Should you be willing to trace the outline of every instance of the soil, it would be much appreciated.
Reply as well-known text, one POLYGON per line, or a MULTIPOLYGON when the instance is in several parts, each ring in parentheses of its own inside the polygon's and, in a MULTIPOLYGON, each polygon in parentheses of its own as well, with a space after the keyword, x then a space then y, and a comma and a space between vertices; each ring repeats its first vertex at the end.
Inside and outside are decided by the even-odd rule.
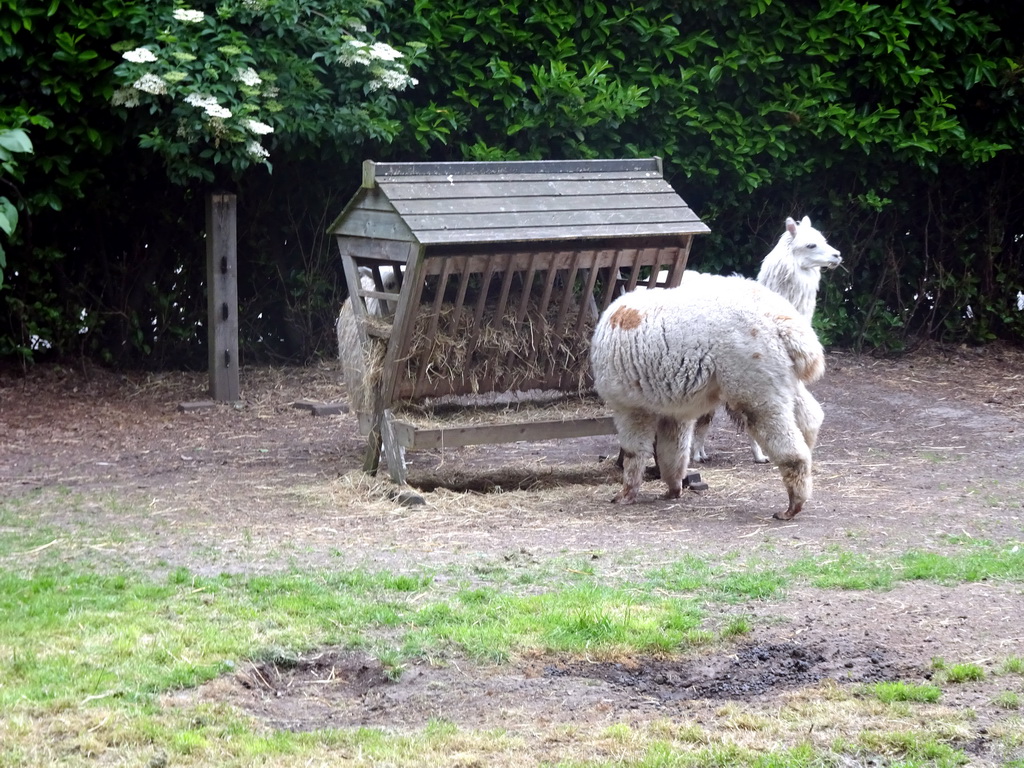
MULTIPOLYGON (((17 555, 17 567, 29 567, 43 550, 59 549, 68 560, 100 550, 114 562, 160 571, 184 567, 201 574, 264 572, 300 567, 364 567, 433 572, 441 588, 450 570, 524 569, 539 563, 589 563, 602 574, 630 576, 691 554, 725 564, 734 558, 780 564, 835 551, 888 560, 908 551, 959 552, 973 539, 1013 548, 1024 543, 1024 350, 992 346, 981 350, 932 348, 892 360, 832 352, 826 377, 812 388, 827 414, 815 455, 815 495, 795 521, 772 520, 787 500, 775 468, 752 463, 746 441, 719 418, 709 438, 712 460, 695 468, 710 488, 667 502, 657 481, 645 483, 640 503, 625 508, 607 503, 617 488, 614 437, 488 446, 409 454, 412 482, 422 487, 425 504, 407 507, 394 499, 388 484, 361 473, 363 446, 352 414, 316 415, 296 402, 345 403, 338 366, 329 363, 300 369, 243 369, 241 403, 192 409, 180 405, 205 398, 205 374, 132 374, 50 367, 0 373, 0 495, 54 531, 53 542, 17 555)), ((325 647, 295 660, 245 663, 228 676, 177 697, 233 702, 275 727, 297 730, 364 725, 408 730, 442 718, 468 728, 498 728, 528 734, 551 724, 603 725, 685 719, 712 727, 726 703, 776 713, 810 690, 883 680, 928 681, 936 658, 980 664, 991 672, 984 681, 943 688, 942 706, 972 714, 975 737, 968 748, 980 765, 999 763, 984 735, 1008 715, 992 701, 1003 690, 1024 695, 1024 679, 995 673, 1004 659, 1024 655, 1024 592, 1020 584, 990 579, 955 586, 905 581, 888 590, 825 590, 796 585, 774 600, 713 608, 724 623, 731 612, 749 617, 753 630, 737 639, 667 658, 531 657, 493 666, 458 658, 410 662, 396 681, 378 661, 360 652, 325 647)))

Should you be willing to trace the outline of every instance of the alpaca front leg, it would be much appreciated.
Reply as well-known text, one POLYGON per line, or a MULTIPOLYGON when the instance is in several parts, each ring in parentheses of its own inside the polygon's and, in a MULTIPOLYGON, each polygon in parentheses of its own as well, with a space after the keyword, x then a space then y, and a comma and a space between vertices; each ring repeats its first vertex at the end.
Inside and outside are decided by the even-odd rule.
POLYGON ((753 437, 748 435, 750 442, 752 456, 754 463, 769 463, 769 458, 764 453, 757 441, 753 437))
POLYGON ((642 481, 647 458, 654 452, 655 430, 655 420, 653 415, 638 411, 616 412, 613 415, 619 437, 623 470, 623 487, 612 500, 613 503, 628 504, 636 501, 642 481))
POLYGON ((664 498, 669 499, 679 498, 683 485, 683 479, 688 468, 694 429, 694 421, 681 422, 676 419, 663 417, 658 420, 656 443, 656 460, 661 472, 662 479, 666 482, 667 490, 664 498))
POLYGON ((642 482, 645 462, 645 456, 623 449, 621 453, 623 464, 623 487, 612 500, 613 503, 622 504, 629 504, 635 502, 642 482))
POLYGON ((712 423, 714 415, 714 410, 698 418, 695 424, 691 441, 690 458, 693 462, 703 462, 708 459, 708 455, 706 447, 706 439, 712 423))

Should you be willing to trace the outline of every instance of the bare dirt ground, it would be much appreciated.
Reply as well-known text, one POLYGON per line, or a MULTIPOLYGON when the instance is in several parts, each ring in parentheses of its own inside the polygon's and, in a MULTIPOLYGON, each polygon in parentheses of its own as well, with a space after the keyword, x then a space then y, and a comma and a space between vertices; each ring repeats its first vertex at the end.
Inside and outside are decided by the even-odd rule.
MULTIPOLYGON (((603 573, 628 575, 693 554, 704 558, 787 563, 806 555, 843 551, 884 559, 912 550, 945 552, 975 538, 1011 547, 1024 544, 1024 350, 933 349, 890 361, 833 352, 825 379, 812 388, 827 413, 815 457, 815 496, 795 520, 783 523, 770 516, 785 505, 785 492, 774 468, 752 464, 745 440, 719 419, 710 439, 712 461, 697 467, 710 489, 665 502, 656 480, 645 485, 642 503, 624 508, 607 503, 618 483, 615 469, 598 458, 616 452, 614 437, 480 447, 410 455, 414 482, 487 485, 502 492, 430 491, 423 506, 403 507, 360 473, 363 447, 351 415, 316 416, 292 406, 298 400, 345 402, 337 366, 242 371, 243 402, 183 413, 178 404, 205 398, 206 376, 180 373, 127 375, 49 367, 0 374, 0 494, 39 514, 68 558, 97 549, 115 561, 158 570, 186 567, 198 573, 263 572, 295 567, 432 569, 442 581, 448 567, 514 569, 538 562, 593 562, 603 573), (51 501, 62 493, 69 501, 64 509, 51 501)), ((687 721, 711 727, 731 705, 799 716, 806 691, 878 680, 926 681, 936 657, 994 668, 1007 657, 1024 655, 1024 591, 1019 584, 985 581, 956 586, 910 581, 887 591, 846 591, 793 587, 781 598, 736 609, 753 618, 753 632, 726 646, 676 659, 523 658, 508 666, 485 667, 462 660, 411 664, 395 683, 371 657, 329 648, 284 667, 253 664, 186 696, 231 701, 264 719, 268 726, 300 730, 357 725, 412 729, 439 717, 470 729, 499 727, 528 734, 551 725, 687 721)), ((1024 694, 1022 679, 989 675, 983 682, 945 688, 941 704, 972 719, 963 747, 982 765, 1001 763, 986 735, 1008 717, 992 700, 1003 690, 1024 694)), ((824 725, 813 738, 832 738, 824 725)), ((31 565, 31 551, 18 564, 31 565)))

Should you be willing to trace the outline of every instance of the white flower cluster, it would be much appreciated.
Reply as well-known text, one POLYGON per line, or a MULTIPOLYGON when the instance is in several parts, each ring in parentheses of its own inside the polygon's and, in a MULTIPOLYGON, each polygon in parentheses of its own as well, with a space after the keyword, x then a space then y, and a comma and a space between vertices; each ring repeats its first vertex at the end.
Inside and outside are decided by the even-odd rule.
POLYGON ((205 94, 194 93, 185 97, 184 101, 193 106, 203 109, 208 117, 225 119, 230 118, 232 113, 226 108, 220 105, 217 99, 211 95, 205 94))
POLYGON ((374 91, 383 88, 388 90, 399 91, 403 90, 407 87, 415 86, 418 82, 418 80, 401 71, 391 70, 382 70, 375 72, 375 77, 368 84, 369 91, 374 91))
POLYGON ((245 85, 253 87, 262 83, 262 79, 255 70, 249 67, 243 69, 239 67, 233 79, 237 82, 241 82, 245 85))
POLYGON ((144 47, 140 47, 123 53, 122 57, 126 60, 133 63, 149 63, 158 61, 157 56, 149 49, 144 47))
POLYGON ((376 42, 370 48, 370 55, 371 59, 382 61, 394 61, 403 57, 401 53, 386 43, 376 42))
POLYGON ((148 93, 156 95, 161 95, 167 93, 167 85, 164 79, 151 73, 146 73, 133 83, 133 88, 148 93))
POLYGON ((205 18, 204 12, 197 10, 177 9, 173 12, 173 16, 176 20, 188 23, 197 23, 202 22, 205 18))
POLYGON ((247 151, 252 158, 258 161, 265 159, 269 156, 269 151, 261 145, 260 145, 258 141, 252 140, 247 145, 247 151))
POLYGON ((367 66, 376 61, 392 62, 404 57, 401 53, 386 43, 376 42, 371 45, 359 40, 352 39, 347 42, 347 47, 340 55, 339 59, 341 63, 346 65, 359 64, 367 66))
POLYGON ((260 121, 253 119, 245 119, 243 124, 249 132, 258 135, 263 135, 271 133, 274 131, 273 127, 260 121))
POLYGON ((124 106, 128 108, 133 108, 139 106, 139 91, 133 87, 123 87, 115 90, 111 96, 111 103, 115 106, 124 106))

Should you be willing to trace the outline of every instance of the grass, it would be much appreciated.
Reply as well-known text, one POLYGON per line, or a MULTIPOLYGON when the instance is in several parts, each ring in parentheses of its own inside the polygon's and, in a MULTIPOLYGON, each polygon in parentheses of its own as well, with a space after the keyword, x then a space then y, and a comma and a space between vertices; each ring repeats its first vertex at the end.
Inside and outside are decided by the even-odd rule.
POLYGON ((1022 703, 1020 695, 1013 691, 1003 691, 994 698, 993 702, 996 706, 1006 710, 1017 710, 1021 709, 1022 703))
MULTIPOLYGON (((271 731, 223 702, 167 706, 166 697, 238 669, 246 660, 286 662, 330 645, 368 650, 396 680, 411 659, 469 659, 502 664, 521 656, 552 654, 610 660, 698 651, 709 644, 740 640, 755 630, 755 620, 734 607, 779 600, 795 585, 808 584, 824 589, 887 590, 910 578, 951 585, 984 579, 1024 581, 1020 548, 977 539, 949 540, 946 554, 911 552, 870 557, 837 549, 807 555, 786 565, 727 553, 717 558, 688 555, 644 570, 603 557, 511 558, 436 572, 341 569, 205 575, 159 563, 148 573, 113 564, 94 543, 131 536, 83 526, 75 530, 74 548, 50 544, 74 538, 67 532, 36 524, 32 500, 0 504, 0 710, 0 765, 173 764, 177 766, 274 764, 428 765, 449 763, 453 754, 466 764, 617 766, 818 766, 853 759, 905 766, 963 765, 959 736, 914 730, 921 718, 892 706, 883 716, 871 708, 896 703, 936 706, 941 693, 935 686, 888 682, 870 686, 839 715, 824 702, 810 720, 826 731, 846 722, 847 741, 809 740, 807 726, 767 710, 721 709, 718 732, 695 725, 631 726, 621 723, 591 734, 557 723, 546 729, 541 752, 531 752, 515 733, 466 731, 443 719, 403 734, 363 728, 297 733, 271 731), (904 724, 903 736, 867 721, 904 724), (575 749, 560 751, 549 745, 573 743, 575 749)), ((947 683, 985 679, 981 666, 940 662, 936 669, 947 683)), ((991 703, 1006 713, 1020 708, 1019 694, 1004 690, 991 703)), ((1003 674, 1024 675, 1024 659, 1012 656, 999 667, 1003 674)), ((68 494, 57 502, 82 507, 86 502, 68 494)))
POLYGON ((1011 674, 1024 676, 1024 657, 1019 657, 1015 656, 1009 658, 1004 661, 1002 671, 1006 674, 1011 674))
POLYGON ((942 680, 949 683, 958 684, 969 682, 976 682, 984 680, 986 676, 984 669, 980 665, 973 663, 961 663, 949 664, 939 656, 932 659, 932 666, 939 674, 942 680))
POLYGON ((884 703, 905 702, 928 703, 934 703, 938 701, 941 695, 941 689, 933 685, 924 685, 907 683, 903 681, 875 683, 866 687, 867 692, 884 703))

